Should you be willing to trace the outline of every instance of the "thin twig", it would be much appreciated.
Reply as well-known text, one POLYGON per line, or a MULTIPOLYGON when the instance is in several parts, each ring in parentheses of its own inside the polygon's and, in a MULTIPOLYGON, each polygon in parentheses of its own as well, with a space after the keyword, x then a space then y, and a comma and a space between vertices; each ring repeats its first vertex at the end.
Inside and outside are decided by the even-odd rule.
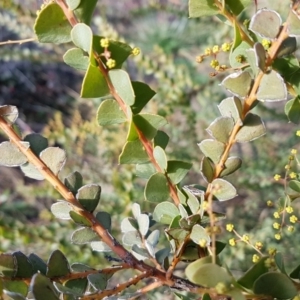
POLYGON ((36 41, 38 39, 34 38, 27 38, 29 39, 15 40, 10 40, 2 42, 0 42, 0 47, 1 45, 16 44, 20 44, 20 45, 24 43, 36 41))
POLYGON ((101 291, 98 293, 86 296, 81 297, 81 300, 97 300, 102 299, 109 296, 115 295, 123 291, 132 285, 135 285, 140 281, 145 278, 147 278, 151 276, 150 272, 143 272, 143 273, 130 279, 130 280, 126 282, 121 284, 117 284, 113 289, 101 291))

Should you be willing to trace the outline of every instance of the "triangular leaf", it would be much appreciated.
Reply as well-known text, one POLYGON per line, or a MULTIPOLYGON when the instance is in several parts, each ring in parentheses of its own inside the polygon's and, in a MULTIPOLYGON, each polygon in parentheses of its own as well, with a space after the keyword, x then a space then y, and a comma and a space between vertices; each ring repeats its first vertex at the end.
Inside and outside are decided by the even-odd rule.
POLYGON ((168 163, 167 172, 168 176, 174 184, 177 184, 183 180, 183 179, 191 168, 192 166, 192 164, 187 162, 175 160, 169 160, 168 163))
POLYGON ((51 254, 48 260, 47 265, 47 274, 46 272, 47 277, 57 277, 64 276, 70 273, 70 267, 67 259, 64 254, 60 251, 56 250, 51 253, 51 254))
POLYGON ((47 291, 47 300, 59 300, 59 297, 57 292, 50 279, 45 276, 41 274, 37 273, 33 277, 30 284, 30 289, 33 295, 35 300, 45 300, 45 291, 47 291))
POLYGON ((239 131, 236 136, 236 141, 239 142, 243 143, 244 142, 248 142, 256 139, 262 136, 266 133, 266 130, 263 122, 259 116, 251 113, 248 113, 245 119, 244 118, 243 126, 239 131))
POLYGON ((127 118, 123 111, 120 108, 120 107, 116 101, 116 100, 111 99, 107 99, 102 102, 99 107, 97 113, 97 121, 100 126, 105 126, 109 125, 122 123, 127 121, 127 118))
MULTIPOLYGON (((14 167, 23 165, 28 161, 26 156, 19 150, 17 146, 12 143, 12 142, 5 141, 0 144, 0 165, 10 167, 14 167)), ((29 148, 29 143, 27 142, 20 142, 22 143, 24 147, 29 148)))
POLYGON ((233 198, 238 195, 237 194, 236 190, 232 184, 227 181, 226 180, 217 178, 218 179, 213 180, 212 185, 215 191, 214 192, 214 196, 220 201, 225 201, 233 198))
POLYGON ((210 158, 214 163, 218 163, 220 160, 225 149, 225 144, 220 142, 216 140, 210 139, 206 139, 199 143, 198 145, 200 149, 206 157, 210 158))
POLYGON ((86 71, 89 65, 89 57, 85 55, 84 54, 83 50, 82 50, 78 48, 73 48, 71 49, 70 49, 64 54, 63 59, 66 64, 78 70, 82 70, 86 71))
POLYGON ((98 241, 99 239, 99 237, 91 228, 87 227, 83 227, 85 228, 80 228, 73 232, 72 236, 71 237, 71 241, 72 243, 82 245, 80 244, 85 244, 89 243, 93 241, 98 241))
POLYGON ((205 157, 204 156, 201 162, 200 170, 201 174, 203 177, 207 182, 211 182, 213 180, 214 176, 214 169, 212 163, 211 163, 209 158, 205 157))
POLYGON ((149 158, 140 140, 136 140, 134 141, 130 141, 125 144, 121 153, 119 159, 120 164, 138 164, 145 163, 149 161, 149 158))
POLYGON ((54 174, 57 175, 60 171, 64 165, 66 160, 66 153, 64 150, 57 147, 49 147, 44 150, 39 155, 41 159, 54 174))
POLYGON ((169 225, 172 221, 174 217, 178 216, 180 214, 178 208, 173 203, 169 202, 161 202, 163 203, 159 203, 155 208, 153 214, 153 219, 158 222, 169 225))
POLYGON ((39 13, 34 25, 34 30, 39 42, 44 43, 55 43, 57 44, 70 42, 71 38, 70 33, 72 28, 67 18, 59 5, 55 3, 50 3, 43 8, 39 13))
MULTIPOLYGON (((92 31, 90 27, 83 23, 77 23, 72 29, 71 33, 71 37, 74 44, 79 48, 83 50, 88 53, 90 52, 91 47, 93 39, 93 35, 92 31)), ((92 54, 93 53, 89 54, 92 55, 92 54)))
POLYGON ((224 168, 220 175, 222 177, 226 176, 231 174, 241 167, 242 163, 242 160, 238 157, 229 157, 226 161, 224 167, 224 168))
POLYGON ((295 297, 297 294, 297 289, 292 281, 289 277, 284 274, 276 272, 270 272, 262 275, 254 282, 253 291, 257 294, 262 294, 271 296, 275 298, 282 299, 289 299, 295 297))
POLYGON ((76 198, 83 207, 90 212, 93 212, 96 208, 100 200, 101 192, 101 188, 99 185, 95 184, 90 184, 84 186, 79 189, 76 195, 76 198))
POLYGON ((81 94, 80 92, 81 97, 86 98, 95 98, 102 97, 108 94, 109 94, 109 89, 107 84, 105 78, 97 67, 92 65, 93 64, 89 64, 89 66, 82 83, 81 94))
POLYGON ((234 123, 232 118, 228 117, 219 117, 212 122, 206 130, 208 133, 218 141, 223 143, 227 143, 231 133, 234 126, 234 123))
POLYGON ((30 146, 30 148, 34 153, 34 154, 38 156, 42 151, 48 147, 48 142, 47 138, 35 133, 31 133, 33 134, 29 134, 24 138, 24 142, 29 142, 30 146))
POLYGON ((260 9, 251 19, 249 26, 250 30, 264 38, 266 38, 275 39, 279 33, 282 22, 280 15, 275 11, 267 9, 260 9))
POLYGON ((114 70, 110 70, 108 74, 112 84, 114 87, 117 93, 121 98, 124 102, 126 104, 130 106, 134 104, 135 100, 135 96, 128 73, 125 71, 120 69, 116 69, 114 70))
POLYGON ((169 189, 168 182, 164 174, 160 173, 155 173, 157 174, 152 175, 148 181, 144 191, 145 197, 146 200, 152 202, 161 202, 166 201, 169 197, 169 189))
POLYGON ((218 106, 220 112, 223 117, 232 117, 235 123, 241 119, 243 109, 241 101, 238 97, 232 96, 234 97, 229 97, 223 100, 222 101, 218 106))
POLYGON ((133 89, 135 94, 135 101, 133 105, 131 106, 133 114, 138 114, 145 106, 155 94, 155 92, 146 84, 142 82, 133 81, 132 84, 133 89))
POLYGON ((238 97, 246 97, 248 94, 250 90, 252 83, 252 79, 250 73, 247 71, 242 71, 244 72, 239 72, 233 73, 229 75, 222 81, 221 85, 225 87, 227 90, 233 94, 238 97))
POLYGON ((16 106, 6 105, 2 105, 4 106, 0 106, 0 116, 4 118, 6 122, 12 124, 17 120, 18 116, 19 115, 18 110, 16 106))
POLYGON ((261 81, 257 94, 257 99, 263 101, 279 101, 286 100, 287 98, 287 90, 286 85, 283 79, 279 74, 279 73, 273 70, 270 70, 272 71, 264 75, 261 81))

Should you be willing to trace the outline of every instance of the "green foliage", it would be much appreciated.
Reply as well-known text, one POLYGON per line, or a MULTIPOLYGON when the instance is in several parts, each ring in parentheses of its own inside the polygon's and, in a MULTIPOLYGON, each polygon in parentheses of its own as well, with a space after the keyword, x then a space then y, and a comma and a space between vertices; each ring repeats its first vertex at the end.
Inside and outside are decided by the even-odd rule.
MULTIPOLYGON (((210 62, 216 73, 234 70, 222 80, 221 85, 232 95, 222 100, 219 106, 220 116, 210 123, 205 131, 211 136, 198 144, 204 156, 201 161, 200 172, 203 178, 202 185, 196 184, 183 186, 186 175, 192 167, 192 163, 180 159, 168 152, 169 140, 168 134, 163 131, 167 125, 167 110, 159 113, 148 113, 150 100, 156 94, 147 84, 131 80, 131 75, 121 68, 131 54, 136 54, 140 51, 125 43, 95 35, 89 25, 97 1, 56 1, 43 5, 37 16, 34 28, 39 43, 65 43, 71 41, 77 48, 68 49, 63 58, 67 65, 85 72, 81 87, 81 96, 87 98, 98 98, 97 123, 101 126, 107 126, 109 138, 113 139, 112 132, 119 130, 124 137, 117 150, 120 164, 136 164, 136 172, 144 189, 144 199, 155 204, 147 203, 143 213, 140 205, 130 200, 132 216, 117 220, 122 233, 122 243, 116 239, 112 221, 117 211, 103 211, 102 188, 99 184, 83 183, 84 175, 74 170, 66 177, 63 172, 67 161, 66 151, 49 145, 48 140, 37 134, 24 135, 13 126, 18 116, 17 107, 10 105, 0 106, 0 127, 10 139, 0 144, 1 159, 0 164, 9 167, 19 166, 27 177, 39 180, 46 179, 64 199, 52 204, 51 211, 57 219, 72 220, 78 228, 72 230, 71 243, 79 245, 88 244, 93 250, 107 255, 108 260, 116 261, 118 265, 100 268, 89 267, 81 263, 70 265, 67 257, 59 250, 54 250, 46 263, 35 254, 26 255, 20 251, 0 254, 1 292, 14 299, 23 299, 32 295, 36 300, 44 299, 47 290, 47 299, 101 299, 105 297, 110 299, 127 288, 151 277, 154 282, 139 289, 135 294, 123 294, 125 298, 140 296, 149 290, 164 286, 185 291, 207 299, 217 295, 240 299, 266 297, 288 299, 297 296, 299 287, 292 279, 299 278, 299 266, 295 267, 290 276, 286 273, 282 255, 273 251, 263 255, 260 243, 253 244, 248 235, 241 235, 234 231, 238 239, 231 239, 229 243, 233 247, 239 241, 252 246, 258 253, 252 259, 257 263, 237 279, 233 275, 220 254, 226 245, 217 240, 221 230, 220 221, 226 216, 215 209, 214 204, 233 199, 237 196, 237 188, 225 176, 235 173, 242 166, 242 158, 231 154, 233 146, 261 138, 267 131, 259 113, 253 113, 254 108, 259 102, 274 102, 288 99, 288 91, 295 97, 286 104, 285 112, 291 122, 298 123, 299 106, 298 95, 299 82, 290 73, 298 74, 299 64, 294 55, 296 49, 294 37, 300 34, 300 20, 297 14, 298 4, 294 3, 284 24, 279 13, 267 8, 259 10, 253 15, 247 28, 240 24, 238 17, 252 1, 239 1, 237 6, 233 1, 189 1, 189 13, 191 18, 220 15, 232 24, 234 32, 234 39, 228 59, 231 66, 223 66, 215 59, 210 62), (142 272, 112 288, 107 288, 108 281, 112 276, 116 277, 125 269, 142 272), (178 277, 173 274, 180 262, 186 263, 185 273, 178 277), (165 234, 164 239, 160 237, 163 228, 165 234)), ((293 213, 292 202, 299 197, 299 174, 286 173, 285 195, 278 202, 278 210, 284 222, 285 214, 293 213)), ((83 147, 96 144, 92 137, 98 137, 97 130, 91 131, 81 138, 83 147)), ((219 53, 218 46, 208 50, 201 58, 219 53)), ((296 152, 292 151, 286 170, 291 168, 296 152)), ((292 214, 289 223, 294 224, 299 220, 292 214)), ((226 224, 227 231, 233 231, 234 225, 226 224)), ((135 176, 130 168, 130 181, 135 176)), ((273 228, 283 226, 275 222, 273 228)), ((281 239, 281 232, 274 236, 281 239)), ((73 128, 79 137, 78 129, 73 128)), ((132 182, 129 189, 134 190, 132 182)))

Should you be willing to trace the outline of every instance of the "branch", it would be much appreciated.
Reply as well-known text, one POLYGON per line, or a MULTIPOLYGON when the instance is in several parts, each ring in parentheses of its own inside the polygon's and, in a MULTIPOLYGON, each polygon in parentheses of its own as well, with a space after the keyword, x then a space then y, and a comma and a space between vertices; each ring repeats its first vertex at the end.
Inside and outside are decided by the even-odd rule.
POLYGON ((14 44, 20 44, 20 45, 24 43, 36 41, 38 39, 34 38, 27 38, 29 39, 15 40, 10 40, 2 42, 0 42, 0 47, 1 45, 14 44))
POLYGON ((143 273, 130 279, 130 280, 122 284, 117 284, 113 289, 107 290, 102 291, 96 294, 89 295, 87 296, 81 297, 81 300, 95 300, 102 299, 105 297, 111 296, 116 294, 120 293, 132 285, 136 285, 139 281, 150 276, 151 276, 150 272, 143 272, 143 273))
MULTIPOLYGON (((171 197, 177 206, 181 203, 177 192, 176 187, 171 181, 166 172, 164 172, 157 163, 153 155, 153 146, 151 142, 147 139, 141 130, 135 126, 137 132, 140 140, 151 162, 154 166, 157 171, 164 174, 167 180, 171 197)), ((93 55, 97 62, 99 71, 101 72, 105 79, 109 88, 111 95, 115 98, 128 120, 129 118, 127 108, 124 101, 119 95, 115 89, 108 75, 108 70, 100 58, 99 54, 94 51, 93 55)), ((64 0, 56 0, 57 4, 61 7, 65 15, 72 27, 74 27, 78 22, 75 17, 73 11, 69 10, 64 0)))

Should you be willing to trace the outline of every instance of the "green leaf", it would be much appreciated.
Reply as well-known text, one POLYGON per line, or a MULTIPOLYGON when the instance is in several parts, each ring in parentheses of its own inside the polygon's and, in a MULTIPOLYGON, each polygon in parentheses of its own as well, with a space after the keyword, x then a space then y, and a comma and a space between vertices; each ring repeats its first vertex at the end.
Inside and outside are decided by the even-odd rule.
POLYGON ((120 108, 120 107, 116 101, 116 100, 111 99, 107 99, 102 102, 98 109, 97 114, 97 121, 100 126, 105 126, 115 124, 123 123, 127 121, 127 118, 123 111, 120 108))
POLYGON ((29 134, 24 138, 24 142, 29 142, 30 146, 30 148, 34 153, 35 155, 39 156, 39 155, 42 151, 48 147, 48 142, 47 138, 35 133, 31 133, 33 134, 29 134))
POLYGON ((111 252, 111 248, 103 242, 101 241, 94 241, 96 242, 91 242, 91 247, 93 251, 102 252, 111 252))
POLYGON ((47 271, 47 266, 46 264, 40 257, 33 253, 31 253, 28 257, 29 260, 33 267, 34 274, 35 273, 39 272, 45 275, 47 271))
POLYGON ((27 257, 26 255, 19 251, 15 252, 14 251, 13 255, 16 259, 17 263, 17 272, 15 273, 15 277, 24 278, 30 278, 34 273, 33 267, 30 261, 27 257))
POLYGON ((80 225, 88 226, 90 227, 92 225, 90 220, 86 219, 85 217, 80 215, 77 213, 73 211, 69 211, 71 212, 69 213, 72 220, 76 223, 80 225))
POLYGON ((124 102, 126 104, 129 106, 133 105, 135 101, 135 96, 134 91, 131 84, 130 78, 127 72, 123 70, 119 69, 114 69, 116 70, 110 70, 108 73, 109 79, 110 77, 111 82, 117 93, 124 102))
POLYGON ((96 6, 97 2, 97 0, 80 0, 80 4, 76 9, 74 12, 78 21, 86 24, 89 25, 91 21, 92 15, 96 6))
POLYGON ((255 57, 255 63, 258 68, 262 71, 264 72, 265 71, 266 57, 266 51, 261 43, 255 43, 253 49, 254 49, 255 57))
POLYGON ((169 140, 169 137, 165 132, 158 130, 156 135, 154 139, 154 146, 159 146, 164 149, 165 149, 168 144, 169 140))
POLYGON ((107 84, 105 78, 97 67, 92 65, 93 64, 89 64, 89 66, 82 83, 81 92, 81 97, 86 98, 96 98, 105 96, 109 93, 109 89, 107 84))
POLYGON ((241 120, 243 109, 241 101, 238 97, 233 96, 225 99, 218 105, 218 108, 220 112, 223 117, 229 117, 233 118, 234 122, 235 123, 241 120))
POLYGON ((127 141, 123 148, 119 158, 119 163, 122 164, 140 164, 145 163, 149 161, 149 158, 140 140, 137 140, 133 141, 127 141))
MULTIPOLYGON (((10 167, 15 167, 23 165, 28 161, 26 156, 19 150, 17 146, 12 143, 12 142, 5 141, 0 144, 0 165, 10 167)), ((27 142, 20 142, 28 149, 29 147, 29 143, 27 142)))
MULTIPOLYGON (((152 140, 155 136, 157 133, 157 128, 155 127, 148 121, 149 119, 149 115, 147 115, 148 119, 147 121, 146 117, 145 119, 143 115, 137 115, 133 116, 133 121, 135 125, 145 136, 148 140, 152 140)), ((158 116, 152 115, 153 116, 153 120, 155 119, 154 123, 155 122, 157 118, 156 117, 158 116)), ((138 134, 137 136, 134 138, 138 138, 138 134)))
POLYGON ((289 55, 293 53, 297 50, 297 41, 295 37, 287 37, 280 45, 278 50, 276 54, 277 58, 278 58, 289 55))
POLYGON ((169 188, 167 180, 164 174, 160 173, 155 173, 157 174, 152 175, 148 181, 146 185, 144 193, 145 197, 146 200, 150 202, 161 202, 166 201, 169 197, 169 188))
POLYGON ((287 275, 284 264, 284 261, 282 253, 278 252, 277 252, 274 257, 274 260, 277 266, 277 267, 280 271, 282 273, 287 275))
POLYGON ((300 122, 300 97, 298 96, 288 101, 285 106, 285 113, 287 116, 290 122, 292 122, 295 124, 299 124, 300 122))
POLYGON ((70 212, 72 209, 71 205, 66 201, 61 200, 56 203, 52 204, 51 208, 51 212, 53 213, 55 217, 61 219, 68 220, 72 217, 70 217, 70 212))
POLYGON ((236 141, 242 143, 251 141, 256 139, 262 136, 266 133, 266 130, 263 122, 259 116, 251 113, 248 113, 244 120, 243 125, 243 126, 239 131, 236 136, 236 141))
POLYGON ((88 284, 88 280, 85 278, 78 278, 80 279, 76 279, 70 280, 65 283, 65 287, 70 289, 73 292, 71 293, 79 296, 82 296, 86 290, 88 284))
POLYGON ((133 218, 126 218, 122 220, 121 225, 121 231, 125 233, 130 231, 134 231, 138 230, 138 226, 137 221, 133 218))
POLYGON ((288 31, 290 36, 299 36, 300 34, 300 20, 299 16, 295 10, 290 10, 287 21, 288 25, 288 31))
POLYGON ((124 234, 122 240, 125 245, 129 246, 133 246, 134 244, 138 245, 142 245, 143 243, 139 232, 137 231, 129 231, 124 234))
POLYGON ((220 201, 225 201, 233 198, 236 196, 237 196, 236 190, 232 184, 227 181, 226 180, 217 178, 218 179, 213 180, 212 183, 213 187, 216 189, 214 193, 214 196, 220 201))
POLYGON ((287 99, 287 89, 283 79, 279 74, 279 73, 273 70, 270 71, 270 72, 264 75, 261 81, 257 94, 257 99, 261 101, 282 101, 287 99))
POLYGON ((146 214, 140 214, 137 218, 138 225, 140 234, 145 237, 148 232, 150 223, 149 216, 146 214))
MULTIPOLYGON (((83 23, 78 23, 72 28, 71 33, 71 37, 74 44, 79 48, 83 50, 88 53, 90 52, 93 40, 93 35, 92 31, 90 27, 83 23)), ((91 52, 90 55, 93 55, 91 52)))
POLYGON ((290 273, 290 277, 294 279, 298 279, 299 281, 300 277, 300 265, 298 266, 290 273))
POLYGON ((197 225, 193 226, 190 237, 194 242, 196 244, 200 244, 198 243, 203 241, 201 240, 205 240, 206 242, 206 246, 209 246, 211 241, 210 237, 206 230, 201 225, 195 224, 197 225))
POLYGON ((296 180, 293 180, 289 181, 289 188, 290 188, 298 193, 300 193, 300 182, 296 180))
POLYGON ((271 296, 278 299, 289 299, 295 297, 297 294, 297 290, 293 282, 284 274, 276 272, 270 272, 262 275, 254 282, 253 291, 257 294, 262 294, 271 296))
POLYGON ((180 214, 178 209, 175 204, 174 204, 170 202, 161 202, 163 203, 159 203, 155 208, 153 214, 153 219, 158 222, 161 223, 169 225, 172 222, 173 218, 174 218, 180 214))
POLYGON ((156 229, 150 233, 147 238, 148 243, 149 243, 153 246, 151 247, 155 247, 158 243, 160 235, 160 231, 157 229, 156 229))
POLYGON ((58 4, 54 3, 50 3, 43 8, 39 13, 36 19, 34 26, 34 30, 39 42, 44 43, 53 43, 57 44, 70 42, 71 38, 70 33, 72 28, 69 22, 64 13, 58 4))
POLYGON ((77 171, 75 171, 70 174, 64 179, 64 183, 69 190, 75 195, 77 193, 78 189, 82 187, 83 183, 83 179, 81 174, 77 171))
POLYGON ((220 160, 225 149, 225 144, 220 142, 216 140, 210 139, 206 139, 199 143, 198 145, 200 149, 206 157, 210 158, 214 163, 218 163, 220 160))
POLYGON ((141 213, 141 209, 139 204, 137 203, 133 203, 132 208, 132 213, 135 219, 137 219, 141 213))
POLYGON ((45 276, 41 274, 37 273, 33 277, 30 284, 30 289, 33 295, 35 300, 55 300, 59 300, 59 297, 54 286, 53 285, 50 279, 45 276), (45 299, 45 291, 47 291, 47 295, 45 299))
POLYGON ((256 279, 263 274, 268 272, 268 269, 266 265, 266 260, 269 258, 267 257, 263 257, 248 270, 245 272, 241 278, 239 278, 237 282, 244 287, 248 289, 252 289, 253 287, 253 285, 256 279))
POLYGON ((242 164, 242 160, 238 157, 229 157, 226 161, 223 169, 220 175, 222 177, 227 176, 233 173, 238 169, 240 168, 242 164))
POLYGON ((135 101, 133 105, 131 106, 133 114, 138 114, 146 105, 156 93, 146 84, 142 82, 134 81, 132 81, 132 85, 135 95, 135 101))
POLYGON ((192 164, 187 162, 175 160, 169 160, 168 163, 167 172, 168 176, 174 184, 177 184, 183 180, 183 179, 191 168, 192 166, 192 164))
POLYGON ((46 276, 51 278, 52 277, 56 277, 65 276, 70 273, 70 267, 67 259, 64 255, 60 250, 56 250, 51 253, 51 254, 48 260, 47 265, 47 271, 46 276))
POLYGON ((215 5, 214 2, 215 4, 214 0, 207 0, 203 1, 195 0, 189 0, 189 17, 191 18, 195 18, 205 16, 211 16, 215 15, 219 13, 218 9, 215 5))
POLYGON ((275 11, 267 9, 260 9, 251 19, 249 26, 250 30, 264 38, 266 38, 275 39, 279 33, 282 22, 280 15, 275 11))
POLYGON ((1 253, 0 256, 0 274, 1 276, 10 277, 14 277, 17 271, 17 261, 16 257, 11 254, 7 254, 1 253))
POLYGON ((229 75, 222 81, 221 85, 225 87, 227 90, 233 94, 238 97, 246 97, 248 94, 250 90, 252 83, 252 79, 250 73, 247 71, 242 71, 244 72, 239 72, 233 73, 229 75))
POLYGON ((209 287, 213 288, 214 287, 219 283, 221 282, 228 286, 231 282, 231 277, 224 268, 221 267, 215 264, 209 263, 203 265, 201 259, 189 264, 185 271, 187 278, 194 283, 205 286, 205 287, 209 287))
POLYGON ((85 272, 95 270, 95 269, 87 265, 80 263, 73 263, 71 266, 71 270, 76 273, 77 272, 85 272))
POLYGON ((154 174, 157 172, 153 164, 151 163, 146 163, 142 164, 137 164, 136 167, 136 176, 141 178, 148 179, 154 174))
POLYGON ((6 122, 10 123, 11 124, 15 123, 16 119, 17 121, 18 115, 19 115, 18 110, 16 106, 6 105, 2 105, 4 106, 0 106, 0 116, 4 118, 6 122))
POLYGON ((66 0, 66 2, 70 10, 75 10, 79 5, 81 1, 82 0, 66 0))
POLYGON ((162 170, 166 170, 168 165, 167 157, 166 156, 165 152, 161 147, 157 146, 156 146, 153 151, 153 155, 157 163, 162 170))
MULTIPOLYGON (((111 57, 115 60, 116 64, 116 66, 112 69, 119 69, 121 68, 123 63, 128 57, 132 52, 132 49, 128 44, 117 41, 109 40, 109 45, 107 49, 111 54, 111 57)), ((100 45, 100 40, 104 37, 98 36, 94 36, 93 39, 93 49, 99 54, 100 54, 104 53, 105 49, 100 45)), ((90 56, 90 62, 95 66, 97 66, 97 62, 93 56, 90 56)), ((101 57, 100 57, 102 60, 104 65, 106 63, 106 59, 101 57)))
POLYGON ((236 27, 235 30, 235 32, 237 32, 236 42, 237 43, 232 46, 232 50, 230 53, 229 58, 230 66, 233 68, 238 68, 242 67, 245 63, 246 62, 247 54, 248 50, 251 49, 251 48, 247 42, 242 41, 238 27, 236 27))
POLYGON ((110 277, 110 275, 101 273, 96 273, 98 274, 89 274, 87 277, 87 278, 89 282, 93 287, 94 289, 98 290, 102 290, 106 289, 107 284, 108 280, 110 277))
POLYGON ((87 227, 83 227, 85 228, 80 228, 73 232, 72 236, 71 237, 71 242, 75 244, 79 244, 80 245, 89 243, 93 241, 98 241, 99 239, 99 237, 91 228, 87 227))
POLYGON ((209 158, 205 157, 204 156, 201 162, 200 170, 201 174, 206 181, 211 183, 214 177, 214 168, 209 158))
POLYGON ((231 295, 231 299, 238 300, 246 300, 246 298, 240 289, 232 289, 227 292, 227 293, 230 297, 231 295))
POLYGON ((104 211, 99 211, 101 212, 97 212, 96 217, 96 218, 99 222, 106 230, 111 231, 111 223, 112 223, 110 214, 104 211))
POLYGON ((148 253, 151 251, 153 251, 152 247, 150 245, 151 249, 149 252, 144 248, 140 247, 136 245, 133 245, 132 248, 133 253, 136 258, 140 260, 144 260, 151 257, 152 256, 148 253))
MULTIPOLYGON (((16 300, 22 299, 26 299, 20 296, 27 296, 28 291, 28 287, 26 283, 22 281, 13 281, 3 280, 3 289, 10 292, 11 294, 8 296, 12 297, 8 299, 18 299, 16 300)), ((2 293, 1 295, 3 296, 2 293)), ((5 297, 4 299, 6 299, 5 297)))
POLYGON ((232 118, 228 117, 219 117, 212 122, 206 130, 208 133, 218 141, 223 143, 227 143, 231 133, 234 126, 234 123, 232 118))
POLYGON ((240 1, 232 0, 225 0, 226 5, 229 6, 230 10, 232 11, 235 16, 238 16, 245 8, 251 4, 252 4, 252 0, 238 0, 240 1))
POLYGON ((33 179, 40 180, 44 180, 44 177, 40 172, 34 165, 30 163, 26 163, 20 167, 25 176, 26 176, 33 179))
POLYGON ((64 54, 63 59, 65 63, 73 68, 78 70, 82 70, 86 71, 88 69, 89 63, 89 57, 84 54, 83 50, 82 50, 78 48, 74 48, 70 49, 64 54))
POLYGON ((66 151, 57 147, 49 147, 44 150, 39 155, 41 159, 54 174, 57 175, 60 171, 64 165, 66 160, 66 151))
POLYGON ((189 234, 189 231, 184 229, 178 228, 170 228, 172 229, 167 229, 166 232, 171 238, 172 239, 176 240, 178 243, 182 243, 186 238, 189 234))
POLYGON ((95 184, 90 184, 84 186, 79 189, 76 195, 76 198, 83 207, 90 212, 93 212, 96 208, 100 200, 101 192, 101 188, 99 185, 95 184))

